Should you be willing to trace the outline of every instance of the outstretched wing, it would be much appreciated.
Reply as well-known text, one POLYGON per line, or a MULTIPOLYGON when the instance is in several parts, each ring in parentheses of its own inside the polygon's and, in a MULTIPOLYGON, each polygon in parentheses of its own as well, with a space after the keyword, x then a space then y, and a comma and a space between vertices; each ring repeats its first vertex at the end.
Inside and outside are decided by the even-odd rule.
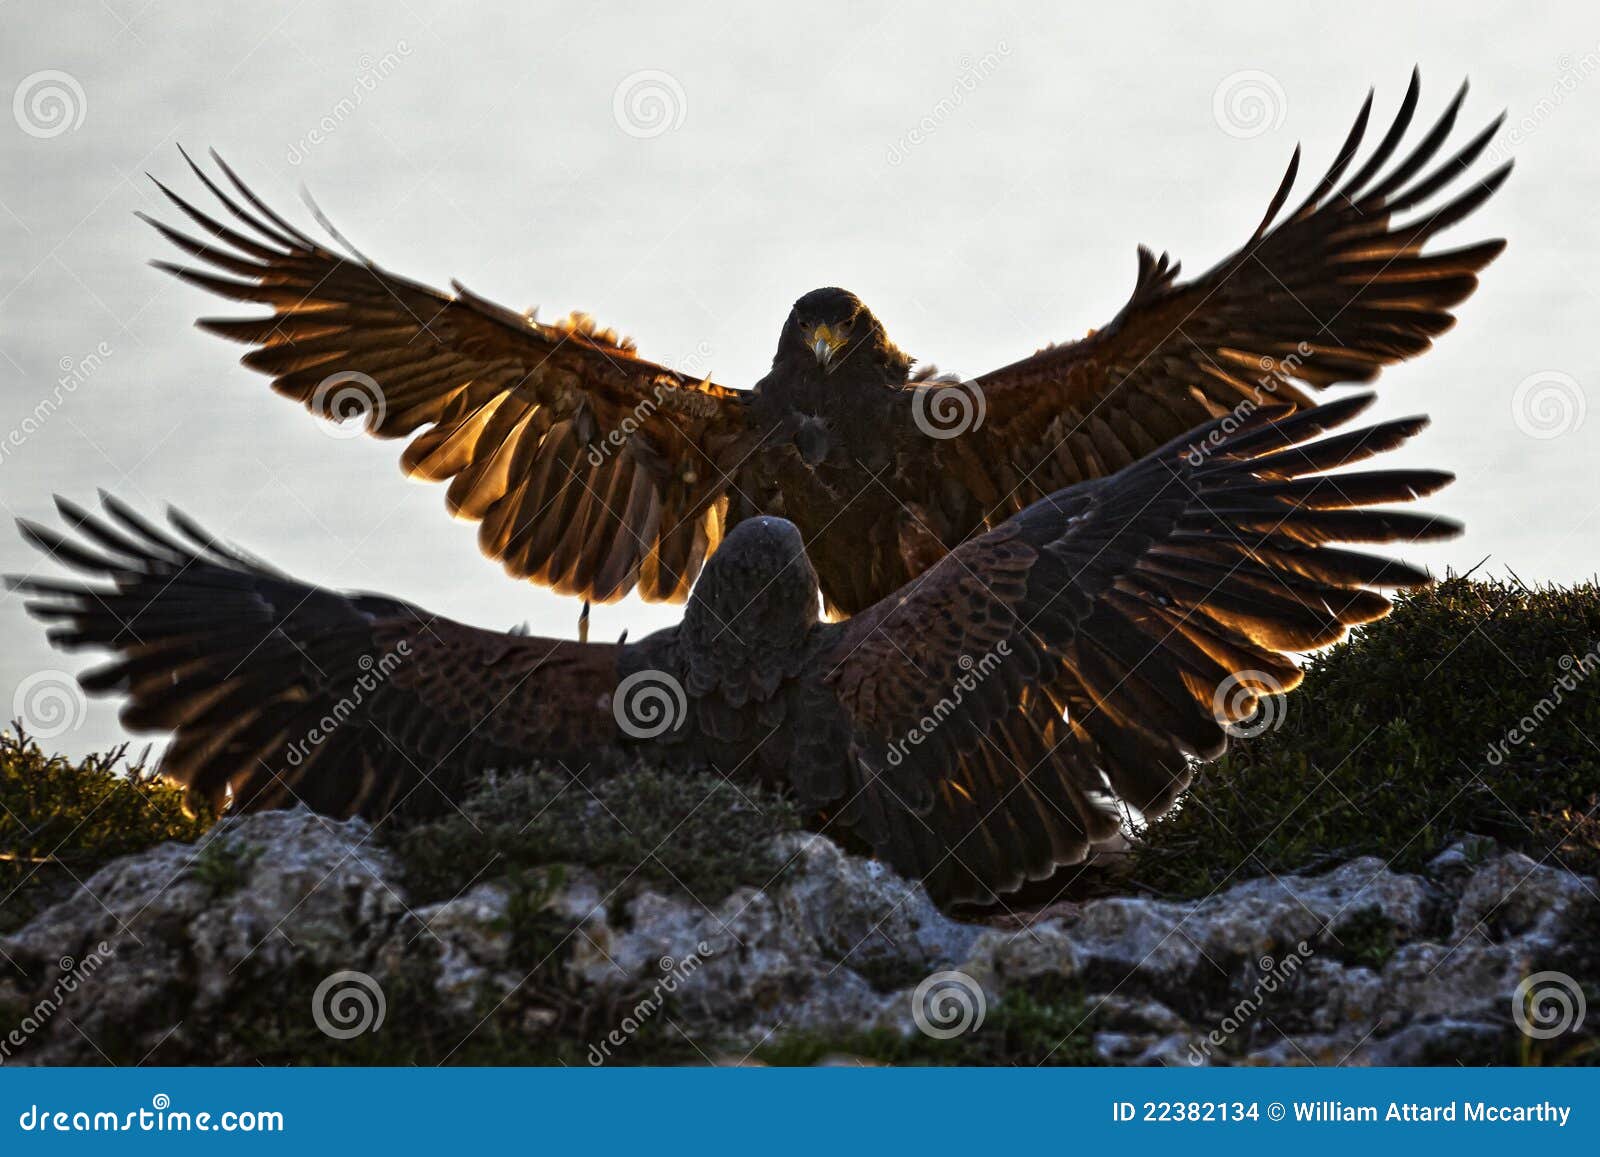
POLYGON ((272 375, 274 389, 327 419, 365 416, 368 432, 383 438, 407 437, 426 425, 406 448, 401 465, 411 476, 450 483, 446 499, 453 514, 481 522, 479 546, 513 575, 603 603, 637 588, 649 600, 681 600, 721 532, 729 474, 748 452, 745 394, 644 361, 629 342, 577 315, 553 327, 497 305, 456 286, 452 297, 387 271, 358 255, 344 256, 320 245, 269 208, 215 157, 237 195, 231 195, 191 161, 198 177, 248 233, 229 228, 158 183, 164 194, 209 236, 199 240, 146 217, 173 244, 223 274, 157 262, 157 266, 224 297, 272 306, 268 318, 201 320, 201 328, 255 346, 242 363, 272 375))
POLYGON ((76 536, 22 522, 23 535, 58 562, 92 576, 86 584, 32 578, 8 580, 34 615, 52 624, 50 641, 67 649, 109 648, 116 658, 80 677, 85 691, 127 695, 121 718, 130 729, 173 732, 161 767, 201 808, 255 810, 303 802, 323 814, 376 818, 400 809, 424 814, 445 809, 467 780, 487 769, 572 756, 599 759, 616 736, 605 701, 616 681, 614 647, 504 634, 466 626, 387 597, 344 594, 305 584, 219 543, 175 511, 172 531, 156 527, 113 498, 105 497, 103 518, 58 499, 58 510, 76 536))
POLYGON ((1500 124, 1500 118, 1436 165, 1467 93, 1464 84, 1432 129, 1404 155, 1398 152, 1416 110, 1420 80, 1415 72, 1397 115, 1383 139, 1349 179, 1340 183, 1360 154, 1373 101, 1370 93, 1333 165, 1297 209, 1280 218, 1298 172, 1298 148, 1260 226, 1243 247, 1196 280, 1178 282, 1179 264, 1140 248, 1138 278, 1131 299, 1108 325, 1081 341, 1051 348, 976 379, 986 412, 983 426, 941 445, 950 471, 967 483, 994 518, 1004 517, 1057 488, 1116 471, 1198 423, 1241 405, 1310 404, 1300 387, 1372 381, 1384 366, 1418 355, 1455 322, 1451 310, 1477 288, 1477 273, 1504 249, 1499 239, 1426 255, 1422 250, 1433 238, 1480 206, 1508 177, 1509 162, 1482 177, 1468 175, 1500 124))
POLYGON ((1126 807, 1152 818, 1164 812, 1189 783, 1191 760, 1215 758, 1225 747, 1228 725, 1251 716, 1262 697, 1292 689, 1302 674, 1286 655, 1332 644, 1352 625, 1383 617, 1390 603, 1372 588, 1426 586, 1429 576, 1409 566, 1329 546, 1335 542, 1409 542, 1450 536, 1458 526, 1429 516, 1368 506, 1411 499, 1445 485, 1451 475, 1422 469, 1325 474, 1394 447, 1424 427, 1425 419, 1395 421, 1311 441, 1364 409, 1370 394, 1319 407, 1213 421, 1107 478, 1059 491, 957 549, 901 591, 843 625, 822 666, 853 724, 861 780, 841 786, 838 817, 873 841, 884 856, 946 894, 971 897, 1009 889, 1083 857, 1089 844, 1113 834, 1126 807))

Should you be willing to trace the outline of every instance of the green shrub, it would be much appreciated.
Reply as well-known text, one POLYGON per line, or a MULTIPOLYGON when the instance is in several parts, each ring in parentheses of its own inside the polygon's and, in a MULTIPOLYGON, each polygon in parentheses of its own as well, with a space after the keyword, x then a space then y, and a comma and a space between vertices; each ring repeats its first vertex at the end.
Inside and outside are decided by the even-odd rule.
POLYGON ((75 762, 60 756, 48 756, 20 730, 0 732, 0 932, 17 929, 39 910, 56 901, 109 860, 170 840, 190 841, 199 837, 209 822, 184 814, 181 792, 156 778, 143 764, 126 760, 126 746, 75 762))
POLYGON ((1600 869, 1600 591, 1592 584, 1531 589, 1515 581, 1456 579, 1400 600, 1392 615, 1309 660, 1302 686, 1278 702, 1278 726, 1238 742, 1224 759, 1200 771, 1192 792, 1172 815, 1148 827, 1134 860, 1134 880, 1161 893, 1193 897, 1263 873, 1313 869, 1361 854, 1379 855, 1398 869, 1415 869, 1465 832, 1487 835, 1551 864, 1590 874, 1600 869))
POLYGON ((1094 1065, 1093 1023, 1078 987, 1056 977, 1044 977, 1012 987, 987 1010, 981 1025, 944 1040, 916 1032, 906 1037, 887 1029, 838 1034, 794 1033, 781 1036, 758 1048, 756 1058, 775 1066, 808 1066, 837 1057, 843 1064, 853 1060, 896 1065, 982 1066, 1094 1065))
POLYGON ((422 823, 389 823, 379 830, 401 858, 407 889, 416 904, 451 898, 477 880, 492 880, 563 863, 595 870, 604 885, 624 897, 647 886, 690 896, 712 906, 741 885, 765 886, 775 880, 785 866, 770 848, 773 836, 800 826, 796 807, 781 794, 748 784, 735 785, 715 773, 666 773, 642 770, 581 785, 563 773, 544 771, 491 778, 464 800, 460 811, 422 823))

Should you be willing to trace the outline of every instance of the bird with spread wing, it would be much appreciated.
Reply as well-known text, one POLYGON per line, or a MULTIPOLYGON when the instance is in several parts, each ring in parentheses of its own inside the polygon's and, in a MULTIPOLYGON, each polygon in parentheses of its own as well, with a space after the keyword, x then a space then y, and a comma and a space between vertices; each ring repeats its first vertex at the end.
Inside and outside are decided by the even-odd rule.
POLYGON ((1221 416, 1107 476, 1056 490, 961 544, 909 582, 842 623, 821 620, 818 578, 794 524, 766 515, 741 520, 706 562, 678 625, 631 643, 595 644, 489 631, 446 619, 392 598, 312 587, 216 540, 178 513, 164 529, 108 496, 103 516, 58 502, 72 535, 24 522, 28 540, 89 580, 12 579, 59 647, 112 649, 114 659, 80 677, 88 692, 125 694, 124 724, 173 734, 161 768, 200 805, 248 810, 302 803, 335 816, 438 812, 488 770, 558 762, 581 781, 638 762, 668 768, 707 767, 790 791, 816 826, 855 839, 944 900, 988 899, 1083 858, 1092 843, 1114 836, 1129 811, 1159 817, 1188 785, 1194 760, 1219 756, 1231 725, 1252 715, 1260 697, 1294 687, 1301 673, 1285 654, 1323 647, 1390 608, 1380 589, 1425 586, 1425 572, 1331 543, 1416 541, 1455 534, 1453 522, 1381 507, 1432 492, 1451 479, 1439 471, 1342 469, 1403 443, 1426 423, 1416 418, 1340 431, 1371 399, 1366 394, 1317 407, 1221 416))
POLYGON ((1504 243, 1496 240, 1424 254, 1428 242, 1490 198, 1510 168, 1470 176, 1499 121, 1446 154, 1466 86, 1420 140, 1401 148, 1419 103, 1415 73, 1392 125, 1358 165, 1373 103, 1370 93, 1332 166, 1294 210, 1284 213, 1298 170, 1298 149, 1256 232, 1239 250, 1196 279, 1180 282, 1178 264, 1141 248, 1133 296, 1102 329, 961 383, 918 372, 867 307, 844 289, 820 289, 799 298, 782 330, 770 373, 749 390, 733 389, 641 359, 631 343, 580 315, 553 326, 485 300, 458 284, 450 296, 314 240, 265 204, 218 158, 225 183, 194 167, 225 213, 222 220, 160 186, 203 235, 150 223, 208 270, 158 263, 181 278, 225 297, 271 307, 265 318, 201 320, 202 328, 254 346, 243 362, 272 376, 274 389, 325 417, 348 418, 352 403, 378 438, 412 438, 401 459, 410 476, 446 483, 450 511, 480 523, 479 545, 513 576, 604 603, 636 590, 647 600, 681 600, 729 530, 755 515, 781 515, 801 530, 829 610, 846 615, 866 610, 963 542, 1065 485, 1109 475, 1199 423, 1242 405, 1310 405, 1304 389, 1372 380, 1384 366, 1426 351, 1504 243))

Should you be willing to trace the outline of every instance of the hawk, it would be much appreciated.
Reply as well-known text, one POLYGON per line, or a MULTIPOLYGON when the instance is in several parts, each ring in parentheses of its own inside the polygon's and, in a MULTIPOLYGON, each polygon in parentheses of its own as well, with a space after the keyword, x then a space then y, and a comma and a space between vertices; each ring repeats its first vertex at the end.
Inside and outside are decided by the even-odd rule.
POLYGON ((989 899, 1079 860, 1132 812, 1159 817, 1189 784, 1193 762, 1219 756, 1232 725, 1301 678, 1287 654, 1325 646, 1390 609, 1381 589, 1426 586, 1426 572, 1331 543, 1421 541, 1456 534, 1454 522, 1376 506, 1434 492, 1452 476, 1425 469, 1331 472, 1402 444, 1427 422, 1417 417, 1336 433, 1371 400, 1368 394, 1298 411, 1286 407, 1215 419, 1112 474, 1056 491, 958 546, 903 587, 842 623, 820 617, 819 580, 795 524, 767 515, 741 520, 707 561, 678 624, 632 643, 586 643, 479 629, 382 595, 340 593, 301 582, 214 538, 177 512, 163 529, 107 495, 102 516, 57 500, 73 536, 23 522, 29 541, 90 580, 11 579, 62 648, 110 648, 116 657, 80 677, 87 692, 127 695, 121 718, 130 729, 172 732, 162 769, 206 808, 261 809, 301 803, 336 817, 438 812, 488 770, 557 761, 580 782, 628 766, 701 767, 790 791, 816 827, 852 838, 945 901, 989 899))
POLYGON ((1504 248, 1499 239, 1424 255, 1427 242, 1482 204, 1508 176, 1509 164, 1446 194, 1481 155, 1500 121, 1443 155, 1467 90, 1463 87, 1431 130, 1402 150, 1420 95, 1416 73, 1390 129, 1354 172, 1373 104, 1370 93, 1332 166, 1299 206, 1283 214, 1299 167, 1298 149, 1260 225, 1241 248, 1197 279, 1180 282, 1178 263, 1141 248, 1133 295, 1110 322, 1080 341, 1052 347, 963 383, 921 372, 856 296, 833 287, 799 297, 782 329, 771 371, 750 390, 731 388, 642 359, 632 344, 580 314, 554 326, 482 299, 458 283, 448 296, 349 253, 329 250, 270 209, 217 157, 231 190, 189 162, 241 232, 159 186, 205 234, 202 240, 151 220, 151 225, 210 270, 155 264, 221 296, 271 307, 262 319, 200 320, 201 328, 254 346, 242 362, 272 376, 274 389, 326 418, 361 417, 378 438, 412 438, 401 459, 409 476, 445 483, 450 512, 480 523, 479 546, 512 576, 604 604, 635 590, 647 600, 680 601, 730 528, 758 514, 782 516, 801 530, 831 613, 864 612, 966 539, 1065 486, 1111 474, 1194 426, 1242 404, 1311 404, 1302 388, 1372 380, 1383 366, 1421 353, 1455 321, 1450 311, 1476 288, 1478 272, 1504 248))

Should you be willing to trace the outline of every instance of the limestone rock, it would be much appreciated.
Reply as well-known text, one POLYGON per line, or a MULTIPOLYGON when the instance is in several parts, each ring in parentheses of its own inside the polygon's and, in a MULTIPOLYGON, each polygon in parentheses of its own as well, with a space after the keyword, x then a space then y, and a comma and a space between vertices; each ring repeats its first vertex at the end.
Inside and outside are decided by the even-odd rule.
MULTIPOLYGON (((299 809, 229 821, 196 846, 169 844, 112 863, 14 935, 1 938, 0 1010, 26 1010, 21 1043, 4 1043, 8 1063, 99 1063, 108 1050, 203 1062, 252 1060, 249 1018, 234 1011, 274 1003, 284 1017, 342 1041, 342 1021, 313 1017, 311 988, 353 974, 372 1002, 425 1003, 428 1015, 468 1037, 490 1009, 532 1039, 570 1024, 573 1006, 619 1009, 591 1032, 663 1017, 715 1063, 746 1063, 757 1045, 798 1032, 826 1038, 872 1029, 937 1033, 1047 984, 1081 993, 1094 1057, 1111 1064, 1411 1064, 1505 1059, 1522 1045, 1523 978, 1552 971, 1593 994, 1600 910, 1595 881, 1476 840, 1452 847, 1420 874, 1393 873, 1379 860, 1362 857, 1317 874, 1248 880, 1198 902, 1115 897, 1054 906, 1037 919, 968 923, 944 915, 918 887, 816 835, 785 835, 776 848, 792 866, 764 889, 743 888, 711 904, 651 889, 618 896, 589 871, 567 867, 535 902, 535 914, 507 882, 486 881, 447 901, 413 907, 397 864, 362 821, 335 823, 299 809), (534 916, 544 941, 518 927, 534 916)), ((631 1029, 597 1059, 627 1063, 631 1029)), ((1599 1011, 1560 1040, 1592 1038, 1599 1011)))

